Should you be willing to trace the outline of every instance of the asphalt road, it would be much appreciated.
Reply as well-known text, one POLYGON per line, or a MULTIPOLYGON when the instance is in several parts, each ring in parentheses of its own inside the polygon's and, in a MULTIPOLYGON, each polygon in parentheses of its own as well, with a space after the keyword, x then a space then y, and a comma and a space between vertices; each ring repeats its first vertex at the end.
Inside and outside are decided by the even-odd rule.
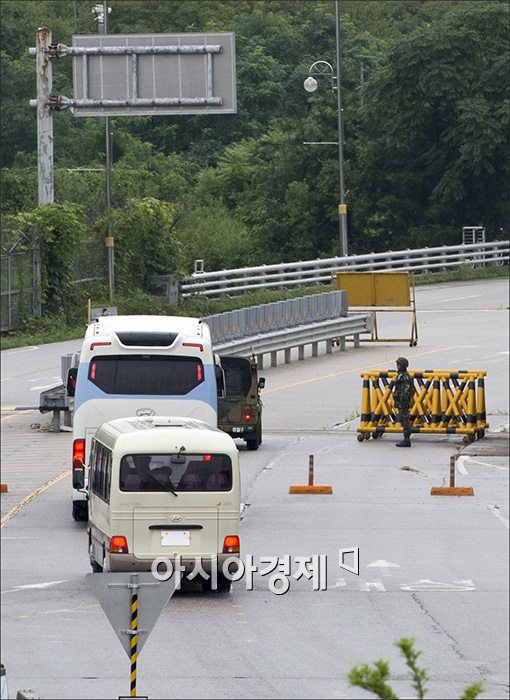
MULTIPOLYGON (((190 583, 173 596, 161 615, 140 656, 137 694, 157 698, 306 698, 370 697, 365 691, 350 688, 346 676, 353 665, 383 657, 391 662, 391 685, 399 696, 414 697, 407 670, 393 643, 402 636, 414 636, 430 675, 428 698, 458 697, 466 684, 483 679, 487 697, 508 698, 508 448, 504 436, 508 428, 508 284, 507 280, 418 288, 418 347, 411 348, 401 343, 371 344, 264 370, 264 443, 258 452, 241 451, 243 518, 240 532, 243 552, 255 558, 322 554, 327 557, 327 591, 312 591, 312 581, 293 579, 285 596, 269 592, 269 576, 254 575, 253 590, 246 590, 246 579, 236 583, 231 594, 204 594, 190 583), (464 446, 457 436, 416 436, 411 450, 395 450, 396 435, 358 443, 355 436, 360 404, 362 369, 393 368, 396 355, 408 355, 412 369, 487 369, 487 412, 491 432, 479 444, 487 451, 464 456, 456 483, 474 487, 474 498, 431 498, 430 487, 448 484, 449 457, 464 446), (333 496, 289 496, 289 484, 306 483, 309 454, 315 457, 316 482, 333 484, 333 496), (339 567, 339 549, 359 548, 359 576, 339 567)), ((64 476, 6 521, 2 530, 2 658, 12 696, 17 689, 31 687, 45 698, 112 698, 129 693, 129 660, 83 578, 89 572, 85 526, 70 519, 70 479, 64 476)), ((10 493, 1 495, 3 516, 34 489, 68 470, 71 435, 44 430, 50 419, 35 412, 2 412, 2 481, 10 481, 10 493)), ((60 372, 60 355, 71 351, 67 342, 63 348, 31 350, 30 365, 14 350, 2 354, 2 405, 26 405, 36 379, 43 385, 60 372)), ((410 335, 410 315, 389 313, 379 329, 382 337, 410 335)))

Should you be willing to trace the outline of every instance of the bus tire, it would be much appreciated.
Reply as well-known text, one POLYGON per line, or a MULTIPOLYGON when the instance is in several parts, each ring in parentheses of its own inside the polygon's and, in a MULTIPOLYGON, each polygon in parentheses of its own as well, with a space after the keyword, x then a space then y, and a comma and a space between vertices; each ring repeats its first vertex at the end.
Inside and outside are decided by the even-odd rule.
POLYGON ((93 550, 92 543, 89 543, 89 557, 91 568, 93 573, 102 573, 103 569, 102 566, 97 563, 93 557, 93 550))
POLYGON ((231 591, 232 581, 226 576, 222 573, 218 571, 217 580, 217 592, 225 592, 227 593, 231 591))
POLYGON ((75 521, 88 521, 88 505, 86 501, 73 501, 72 510, 72 516, 75 521))

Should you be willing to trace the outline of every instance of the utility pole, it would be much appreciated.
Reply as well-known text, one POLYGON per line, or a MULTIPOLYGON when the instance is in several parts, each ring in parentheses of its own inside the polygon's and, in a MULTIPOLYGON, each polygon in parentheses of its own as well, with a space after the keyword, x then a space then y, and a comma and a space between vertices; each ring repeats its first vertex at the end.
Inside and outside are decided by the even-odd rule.
POLYGON ((36 33, 36 53, 37 97, 36 103, 37 111, 37 143, 38 165, 38 204, 42 205, 54 202, 54 170, 53 147, 53 114, 50 108, 50 98, 52 91, 52 62, 50 56, 50 47, 52 43, 52 31, 46 27, 40 27, 36 33))
MULTIPOLYGON (((112 136, 109 124, 109 117, 105 116, 105 136, 106 164, 105 168, 106 182, 106 201, 107 223, 107 234, 105 238, 105 246, 107 250, 108 279, 109 285, 109 295, 110 303, 113 302, 115 287, 114 264, 114 241, 112 219, 111 215, 112 193, 111 181, 112 177, 112 136)), ((98 32, 106 35, 108 32, 108 15, 110 11, 108 4, 108 0, 103 0, 102 6, 97 4, 92 10, 96 15, 96 19, 98 23, 98 32)))
POLYGON ((339 0, 335 0, 336 41, 336 56, 337 70, 336 85, 337 101, 338 135, 339 188, 339 207, 338 205, 339 216, 340 257, 348 256, 348 240, 347 207, 345 201, 344 165, 343 142, 344 144, 343 121, 342 105, 341 96, 341 63, 340 40, 340 5, 339 0))

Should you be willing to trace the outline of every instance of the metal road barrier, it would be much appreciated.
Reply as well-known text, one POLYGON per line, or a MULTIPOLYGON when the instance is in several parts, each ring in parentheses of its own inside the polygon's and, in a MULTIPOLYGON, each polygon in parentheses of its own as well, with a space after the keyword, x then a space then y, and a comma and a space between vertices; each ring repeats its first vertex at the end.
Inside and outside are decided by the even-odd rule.
MULTIPOLYGON (((464 434, 464 442, 468 443, 483 437, 489 425, 486 421, 485 394, 485 371, 473 370, 408 370, 414 385, 413 403, 410 409, 411 433, 427 433, 464 434)), ((357 440, 369 439, 371 434, 374 439, 386 433, 403 433, 403 427, 398 421, 398 412, 394 404, 393 395, 394 381, 397 375, 397 371, 371 371, 360 374, 363 380, 361 418, 357 433, 357 440)))
POLYGON ((218 344, 247 337, 305 324, 318 323, 324 321, 348 316, 347 293, 339 290, 314 295, 309 295, 293 299, 264 304, 204 317, 202 319, 210 328, 212 341, 214 346, 218 344))
POLYGON ((198 271, 180 284, 179 296, 188 297, 196 294, 209 297, 215 297, 228 294, 233 295, 240 295, 245 292, 262 288, 286 288, 294 286, 319 285, 332 284, 332 274, 341 271, 414 271, 418 273, 427 273, 451 270, 461 265, 468 265, 479 267, 489 264, 503 265, 509 262, 510 241, 506 240, 475 244, 394 251, 361 255, 312 260, 208 272, 198 271))
POLYGON ((298 360, 303 360, 305 356, 305 345, 311 345, 313 358, 318 355, 318 345, 321 341, 326 343, 326 353, 331 353, 334 345, 339 345, 341 350, 345 350, 345 339, 352 336, 355 348, 360 346, 360 334, 372 332, 371 318, 369 314, 359 314, 320 322, 282 329, 268 333, 250 336, 213 346, 215 352, 224 355, 236 355, 246 357, 256 355, 259 369, 263 367, 263 356, 269 353, 271 357, 271 366, 277 366, 277 351, 284 351, 284 360, 286 364, 291 363, 291 349, 298 348, 298 360))

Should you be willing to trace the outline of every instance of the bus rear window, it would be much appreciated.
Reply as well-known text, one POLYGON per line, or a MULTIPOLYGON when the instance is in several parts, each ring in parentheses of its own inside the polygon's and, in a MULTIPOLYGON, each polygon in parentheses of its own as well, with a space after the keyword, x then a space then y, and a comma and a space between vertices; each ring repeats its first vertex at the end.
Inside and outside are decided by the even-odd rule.
POLYGON ((204 381, 204 370, 202 362, 198 358, 182 357, 166 357, 158 355, 139 355, 113 356, 97 356, 91 360, 89 368, 88 379, 105 393, 115 395, 186 395, 204 381))
POLYGON ((180 492, 191 491, 201 492, 216 491, 230 491, 232 487, 232 464, 229 456, 221 454, 188 454, 179 456, 168 454, 152 454, 146 453, 129 455, 122 457, 120 468, 119 486, 121 491, 136 492, 155 492, 170 491, 180 492))

